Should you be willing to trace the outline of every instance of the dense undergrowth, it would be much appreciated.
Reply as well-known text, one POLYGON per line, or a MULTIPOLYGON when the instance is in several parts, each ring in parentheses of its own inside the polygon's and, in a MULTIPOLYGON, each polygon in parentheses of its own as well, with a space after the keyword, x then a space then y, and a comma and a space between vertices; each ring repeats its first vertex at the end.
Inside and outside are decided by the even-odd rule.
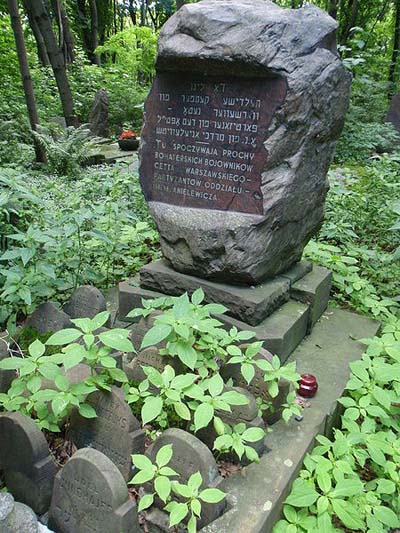
MULTIPOLYGON (((369 71, 359 62, 356 68, 351 107, 330 175, 331 189, 328 195, 325 222, 320 232, 307 246, 305 256, 333 271, 333 300, 336 304, 378 319, 384 324, 380 337, 366 341, 366 351, 361 361, 352 364, 347 396, 341 401, 345 409, 341 427, 331 441, 319 436, 317 446, 307 458, 284 508, 284 519, 276 525, 275 531, 296 532, 366 531, 379 533, 400 527, 400 437, 400 321, 399 317, 400 241, 400 156, 399 139, 393 128, 382 121, 387 105, 384 95, 387 90, 380 81, 379 67, 372 71, 369 57, 369 71)), ((96 167, 81 169, 71 161, 61 172, 51 166, 34 169, 31 164, 33 151, 21 91, 15 81, 18 77, 15 54, 7 52, 0 63, 3 96, 0 105, 0 328, 10 330, 42 301, 52 299, 62 302, 78 284, 89 283, 105 289, 135 274, 142 264, 159 255, 157 235, 141 194, 136 174, 124 173, 117 167, 96 167)), ((115 129, 127 119, 132 127, 138 130, 142 118, 141 105, 148 89, 146 85, 132 85, 132 74, 119 62, 101 70, 81 59, 69 73, 81 120, 86 122, 94 92, 103 85, 109 89, 111 104, 111 126, 115 129)), ((45 119, 60 114, 53 81, 46 69, 34 67, 34 81, 45 89, 37 95, 41 117, 45 119)), ((12 44, 6 32, 1 32, 2 50, 12 50, 12 44)), ((137 57, 129 68, 134 69, 140 61, 137 57)))
POLYGON ((10 331, 14 328, 16 322, 28 314, 44 300, 54 299, 62 302, 77 285, 88 283, 106 289, 114 285, 120 280, 133 276, 142 265, 158 255, 158 236, 149 217, 138 183, 137 176, 129 173, 121 173, 121 168, 90 168, 81 172, 78 178, 70 179, 60 176, 4 168, 0 169, 0 184, 2 188, 0 198, 1 243, 0 268, 0 324, 5 324, 10 331))
POLYGON ((336 304, 378 319, 382 322, 382 333, 373 339, 361 340, 367 346, 362 360, 352 363, 345 397, 340 400, 344 408, 340 429, 335 430, 332 440, 318 435, 315 448, 305 459, 303 467, 285 502, 282 519, 274 526, 274 533, 318 532, 323 533, 350 531, 377 533, 396 531, 400 526, 400 318, 399 310, 400 247, 400 153, 397 136, 392 127, 382 123, 379 111, 382 100, 377 95, 379 84, 373 89, 371 79, 361 76, 354 84, 352 103, 344 132, 338 146, 335 164, 330 173, 331 188, 327 201, 325 222, 318 236, 309 243, 305 252, 309 258, 333 271, 333 297, 336 304))

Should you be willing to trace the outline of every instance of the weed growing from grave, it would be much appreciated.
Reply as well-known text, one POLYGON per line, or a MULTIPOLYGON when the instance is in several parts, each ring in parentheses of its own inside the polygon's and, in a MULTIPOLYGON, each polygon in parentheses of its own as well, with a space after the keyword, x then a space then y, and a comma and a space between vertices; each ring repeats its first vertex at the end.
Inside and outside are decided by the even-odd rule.
POLYGON ((300 476, 293 484, 291 493, 285 502, 284 519, 275 524, 274 533, 293 531, 317 531, 332 532, 337 531, 337 527, 377 533, 383 533, 400 527, 400 443, 399 439, 400 427, 400 319, 392 317, 383 330, 382 336, 363 341, 368 346, 361 360, 351 363, 351 376, 347 385, 347 395, 340 400, 345 409, 342 419, 342 430, 336 429, 333 441, 321 435, 317 437, 318 444, 311 453, 307 455, 300 476))
POLYGON ((139 512, 149 508, 153 503, 156 495, 166 504, 164 509, 169 515, 169 527, 179 526, 189 517, 187 524, 188 533, 195 533, 197 529, 197 520, 201 517, 202 507, 202 502, 212 504, 220 503, 227 494, 216 488, 206 488, 201 490, 203 479, 199 472, 192 474, 186 485, 175 479, 169 479, 180 476, 174 470, 167 466, 173 455, 172 445, 164 445, 157 453, 154 465, 146 455, 132 455, 132 462, 139 471, 130 482, 130 484, 142 485, 151 482, 154 489, 153 493, 143 495, 140 500, 138 508, 139 512), (172 499, 174 494, 179 499, 172 499))
POLYGON ((140 512, 148 508, 153 504, 155 493, 166 504, 170 497, 171 491, 171 477, 179 477, 179 474, 171 468, 167 466, 171 459, 173 453, 172 448, 172 444, 161 447, 156 456, 155 464, 153 464, 147 456, 140 454, 132 455, 132 461, 134 466, 139 470, 129 483, 142 485, 145 483, 152 482, 155 492, 151 494, 144 495, 140 500, 138 510, 140 512))
POLYGON ((192 371, 196 370, 201 377, 206 377, 219 370, 218 361, 223 361, 227 354, 227 347, 234 343, 247 340, 254 337, 254 333, 247 331, 238 332, 236 328, 232 328, 229 333, 224 330, 220 321, 211 316, 224 313, 228 310, 221 304, 210 304, 202 305, 205 295, 201 288, 193 293, 191 300, 186 293, 178 298, 161 298, 156 300, 148 301, 143 309, 135 309, 129 313, 127 317, 147 316, 156 309, 162 309, 163 313, 156 317, 154 326, 145 335, 142 342, 141 349, 158 344, 162 342, 166 343, 166 349, 160 349, 161 354, 177 358, 188 368, 192 371))
POLYGON ((9 411, 19 411, 34 419, 39 427, 53 431, 59 431, 60 426, 73 409, 77 408, 82 416, 89 418, 97 416, 93 408, 85 402, 87 395, 99 389, 110 390, 113 382, 123 383, 127 381, 126 373, 116 367, 116 359, 111 355, 111 351, 133 352, 134 348, 128 338, 129 331, 124 329, 115 329, 97 332, 108 320, 110 314, 106 311, 97 315, 92 319, 87 318, 71 320, 77 328, 68 328, 52 334, 44 345, 38 338, 29 346, 28 353, 21 357, 10 357, 0 361, 0 369, 17 371, 18 377, 13 381, 7 394, 0 394, 0 406, 9 411), (80 383, 72 385, 64 373, 81 363, 87 364, 91 371, 91 377, 80 383), (60 352, 48 355, 45 349, 49 347, 62 347, 60 352), (44 380, 49 380, 54 383, 55 389, 44 388, 44 380))
POLYGON ((126 398, 127 404, 133 404, 142 398, 143 402, 141 409, 141 417, 143 426, 155 420, 160 428, 167 428, 171 419, 171 415, 175 414, 184 421, 191 421, 191 414, 185 402, 189 398, 196 394, 195 390, 199 387, 195 383, 198 377, 196 374, 189 373, 176 376, 174 370, 171 366, 167 365, 162 373, 152 367, 142 367, 148 378, 140 383, 138 387, 130 387, 126 398))
MULTIPOLYGON (((259 415, 261 416, 263 411, 272 411, 274 407, 272 400, 278 396, 279 392, 279 381, 286 380, 293 388, 297 388, 297 384, 301 376, 296 371, 296 363, 294 362, 282 365, 278 356, 273 356, 271 363, 265 359, 255 359, 262 346, 262 342, 257 342, 251 344, 245 348, 245 351, 239 346, 232 345, 227 347, 227 352, 232 356, 227 362, 227 364, 240 364, 240 370, 243 377, 249 385, 255 377, 255 366, 264 372, 264 380, 268 385, 268 393, 271 399, 261 398, 257 398, 257 402, 259 407, 259 415)), ((296 403, 296 394, 292 391, 287 396, 282 415, 283 419, 288 422, 292 416, 300 415, 301 411, 301 407, 296 403)))
POLYGON ((216 438, 214 445, 214 449, 224 453, 234 452, 241 461, 243 454, 244 454, 250 462, 259 462, 259 457, 257 451, 247 444, 260 441, 261 439, 265 437, 265 432, 262 428, 252 427, 247 428, 244 423, 239 423, 232 428, 227 424, 225 424, 224 433, 216 438))
MULTIPOLYGON (((262 430, 255 432, 245 433, 241 425, 232 428, 221 420, 222 414, 232 412, 232 407, 249 404, 248 398, 226 384, 218 371, 223 364, 240 364, 240 370, 248 384, 255 377, 255 367, 262 371, 264 379, 268 384, 270 401, 258 399, 260 411, 272 409, 273 399, 279 394, 279 382, 285 380, 295 387, 300 377, 295 370, 295 363, 282 366, 278 357, 273 357, 271 363, 263 359, 256 359, 263 343, 255 342, 243 348, 239 344, 254 337, 254 332, 240 331, 233 327, 227 332, 213 315, 225 313, 226 308, 218 304, 203 305, 205 295, 202 289, 197 289, 190 298, 185 294, 179 297, 165 297, 150 301, 143 301, 143 308, 133 310, 128 317, 149 316, 155 310, 163 311, 154 319, 154 326, 148 330, 143 339, 141 349, 162 343, 166 348, 159 348, 160 354, 174 358, 191 372, 176 375, 171 366, 167 365, 162 373, 152 368, 142 366, 147 378, 136 386, 127 388, 127 400, 137 413, 140 405, 142 423, 154 422, 156 427, 165 428, 173 425, 196 432, 212 424, 219 439, 216 449, 224 453, 232 449, 240 459, 245 451, 249 460, 258 460, 258 455, 246 444, 248 435, 261 434, 262 430)), ((290 393, 283 410, 285 422, 302 410, 295 402, 295 393, 290 393)))
POLYGON ((167 365, 162 373, 152 367, 142 367, 148 377, 136 387, 130 387, 125 399, 129 404, 133 404, 143 399, 141 410, 142 425, 155 421, 159 427, 164 429, 171 426, 171 420, 176 426, 176 415, 184 423, 185 430, 192 419, 194 420, 193 429, 197 431, 206 426, 215 418, 217 409, 230 412, 232 405, 244 405, 248 403, 248 399, 243 395, 235 391, 223 391, 224 383, 218 373, 208 379, 200 379, 199 384, 195 383, 199 378, 198 374, 191 373, 181 374, 176 376, 173 368, 167 365))

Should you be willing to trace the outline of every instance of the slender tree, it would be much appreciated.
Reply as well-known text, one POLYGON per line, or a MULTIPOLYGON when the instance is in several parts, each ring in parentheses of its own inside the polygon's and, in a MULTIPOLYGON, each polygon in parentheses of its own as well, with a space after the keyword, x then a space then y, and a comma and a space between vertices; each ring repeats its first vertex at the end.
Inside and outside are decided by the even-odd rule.
POLYGON ((328 12, 331 17, 332 17, 336 20, 337 19, 339 3, 338 0, 329 0, 328 8, 328 12))
POLYGON ((23 0, 23 5, 26 13, 28 17, 29 23, 36 42, 37 49, 38 55, 39 60, 42 66, 50 66, 50 61, 47 52, 46 46, 42 35, 40 29, 35 20, 31 15, 31 14, 27 7, 29 0, 23 0))
POLYGON ((69 85, 64 57, 62 50, 58 45, 49 14, 42 0, 28 0, 27 7, 30 12, 31 17, 35 20, 40 30, 44 40, 56 82, 64 115, 67 125, 72 126, 76 126, 78 122, 74 109, 74 104, 71 90, 69 85))
POLYGON ((58 42, 59 42, 59 46, 63 53, 65 63, 73 63, 75 59, 75 43, 73 35, 70 26, 68 17, 63 2, 60 0, 52 0, 52 8, 53 12, 58 28, 59 37, 58 42))
MULTIPOLYGON (((14 34, 20 70, 25 98, 30 123, 32 131, 36 131, 39 124, 39 119, 32 80, 31 78, 26 49, 17 0, 7 0, 11 21, 12 28, 14 34)), ((36 159, 39 162, 46 162, 46 157, 44 151, 35 138, 34 143, 36 159)))
POLYGON ((391 99, 394 93, 395 84, 396 78, 396 73, 399 56, 400 40, 400 0, 395 0, 394 4, 395 8, 395 20, 393 38, 393 48, 389 70, 389 74, 388 79, 389 83, 388 98, 391 99))
POLYGON ((344 27, 340 40, 342 44, 346 44, 349 38, 351 33, 351 29, 356 26, 359 9, 359 0, 350 0, 348 8, 346 15, 344 27))
POLYGON ((99 44, 99 29, 98 12, 97 7, 96 0, 89 0, 90 9, 91 17, 91 42, 92 62, 98 65, 101 65, 100 55, 94 53, 99 44))

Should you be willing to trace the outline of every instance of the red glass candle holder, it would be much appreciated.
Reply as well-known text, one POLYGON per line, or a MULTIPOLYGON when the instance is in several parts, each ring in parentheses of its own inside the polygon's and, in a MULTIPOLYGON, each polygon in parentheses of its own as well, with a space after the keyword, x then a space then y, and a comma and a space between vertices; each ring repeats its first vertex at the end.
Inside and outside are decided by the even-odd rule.
POLYGON ((298 394, 305 398, 312 398, 316 393, 318 389, 318 384, 316 379, 314 375, 308 374, 301 374, 301 378, 298 383, 299 383, 298 394))

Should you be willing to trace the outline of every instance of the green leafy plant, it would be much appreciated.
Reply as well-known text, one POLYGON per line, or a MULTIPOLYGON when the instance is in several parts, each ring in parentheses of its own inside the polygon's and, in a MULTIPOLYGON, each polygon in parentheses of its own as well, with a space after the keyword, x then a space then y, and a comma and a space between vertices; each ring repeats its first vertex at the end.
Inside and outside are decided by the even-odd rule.
POLYGON ((73 177, 74 173, 78 172, 81 164, 85 162, 90 156, 90 150, 93 148, 94 142, 92 135, 87 125, 82 125, 77 128, 73 127, 68 127, 65 129, 60 128, 56 135, 42 127, 33 133, 35 137, 44 149, 48 160, 48 165, 50 172, 62 175, 68 175, 73 177))
POLYGON ((124 383, 128 381, 125 373, 117 367, 116 359, 111 356, 111 351, 133 352, 134 348, 128 338, 129 330, 114 329, 96 333, 108 320, 109 314, 106 310, 92 319, 86 318, 71 320, 78 327, 61 330, 51 335, 44 345, 38 338, 28 347, 28 354, 22 357, 9 357, 0 361, 0 369, 17 371, 18 376, 12 383, 9 392, 0 394, 0 404, 6 411, 20 411, 34 419, 41 428, 58 431, 60 425, 74 407, 78 408, 81 415, 89 418, 96 416, 93 408, 84 402, 87 395, 98 389, 110 390, 112 382, 124 383), (71 385, 64 373, 82 362, 91 368, 91 377, 83 382, 71 385), (46 346, 63 346, 60 352, 46 356, 46 346), (55 389, 42 388, 43 378, 54 382, 55 389))
POLYGON ((249 402, 245 396, 235 391, 224 391, 224 382, 218 373, 211 378, 202 380, 196 383, 199 378, 196 374, 188 373, 177 375, 171 366, 167 365, 162 373, 151 367, 142 367, 147 375, 147 379, 141 382, 138 387, 130 387, 126 399, 131 405, 143 398, 143 404, 141 410, 142 425, 154 421, 162 428, 169 427, 171 418, 174 422, 177 415, 184 422, 186 427, 193 417, 195 431, 207 426, 214 418, 218 410, 231 412, 231 405, 245 405, 249 402))
POLYGON ((154 489, 154 493, 144 495, 140 500, 138 510, 140 512, 148 508, 153 504, 155 493, 165 504, 169 500, 171 492, 171 477, 179 477, 179 474, 171 468, 167 466, 171 459, 173 454, 172 445, 164 445, 157 453, 154 465, 147 456, 140 454, 132 455, 132 461, 134 466, 139 470, 129 483, 141 485, 145 483, 152 482, 154 489))
POLYGON ((141 266, 150 259, 158 257, 157 245, 158 235, 150 220, 136 179, 130 174, 120 174, 120 168, 79 171, 80 179, 72 184, 60 176, 46 177, 42 174, 35 176, 24 173, 19 180, 15 171, 3 170, 5 187, 0 196, 9 205, 1 226, 3 250, 0 254, 0 327, 6 326, 11 334, 15 329, 15 324, 29 314, 43 301, 51 299, 63 302, 75 287, 81 284, 92 284, 106 288, 122 279, 134 275, 141 266), (97 185, 93 188, 93 179, 97 185))
POLYGON ((169 513, 170 521, 169 525, 172 527, 182 522, 189 514, 189 519, 187 525, 188 533, 195 533, 197 530, 197 519, 201 517, 202 507, 202 502, 210 504, 216 504, 220 502, 225 498, 226 494, 219 489, 215 488, 206 488, 201 491, 201 487, 203 480, 201 474, 198 472, 192 474, 186 484, 175 482, 172 485, 172 489, 175 494, 186 501, 182 502, 172 501, 168 503, 164 509, 169 513))
POLYGON ((265 432, 262 428, 252 427, 247 428, 244 423, 239 423, 232 428, 225 423, 224 434, 217 437, 214 443, 214 448, 222 453, 227 453, 232 450, 237 456, 241 460, 244 453, 249 461, 259 462, 259 457, 257 452, 255 449, 248 445, 248 443, 253 443, 258 441, 265 437, 265 432))
POLYGON ((188 373, 175 376, 174 370, 171 366, 167 365, 162 373, 152 367, 142 367, 144 371, 147 375, 147 379, 141 382, 138 388, 131 387, 126 397, 127 402, 130 404, 137 402, 141 397, 143 400, 143 405, 141 409, 141 418, 144 426, 155 419, 159 426, 163 428, 168 427, 172 411, 181 419, 185 421, 191 421, 191 414, 185 402, 189 398, 201 395, 202 391, 195 392, 198 387, 195 382, 199 377, 195 374, 188 373))
POLYGON ((322 435, 317 437, 318 444, 306 458, 300 476, 293 484, 291 493, 285 502, 284 513, 285 518, 276 524, 273 532, 288 531, 314 531, 316 527, 321 531, 334 532, 339 523, 349 530, 381 532, 400 527, 400 509, 398 495, 400 484, 399 466, 400 462, 399 429, 400 405, 398 401, 400 394, 400 321, 393 316, 383 330, 382 336, 364 340, 367 349, 361 360, 351 363, 351 375, 347 385, 347 395, 340 400, 345 409, 342 418, 342 430, 336 429, 333 441, 322 435))
POLYGON ((169 514, 170 527, 181 524, 189 516, 187 527, 189 533, 195 533, 197 529, 197 519, 201 517, 202 506, 201 502, 212 504, 220 503, 227 495, 217 488, 207 488, 200 490, 204 480, 199 472, 192 474, 186 484, 170 479, 180 475, 168 466, 173 454, 172 445, 164 445, 157 453, 154 465, 147 456, 138 454, 132 456, 133 465, 139 470, 129 483, 139 485, 151 482, 154 488, 154 492, 141 496, 138 508, 139 512, 149 508, 153 503, 156 494, 165 504, 164 510, 169 514), (178 497, 179 501, 173 499, 174 494, 178 497))

